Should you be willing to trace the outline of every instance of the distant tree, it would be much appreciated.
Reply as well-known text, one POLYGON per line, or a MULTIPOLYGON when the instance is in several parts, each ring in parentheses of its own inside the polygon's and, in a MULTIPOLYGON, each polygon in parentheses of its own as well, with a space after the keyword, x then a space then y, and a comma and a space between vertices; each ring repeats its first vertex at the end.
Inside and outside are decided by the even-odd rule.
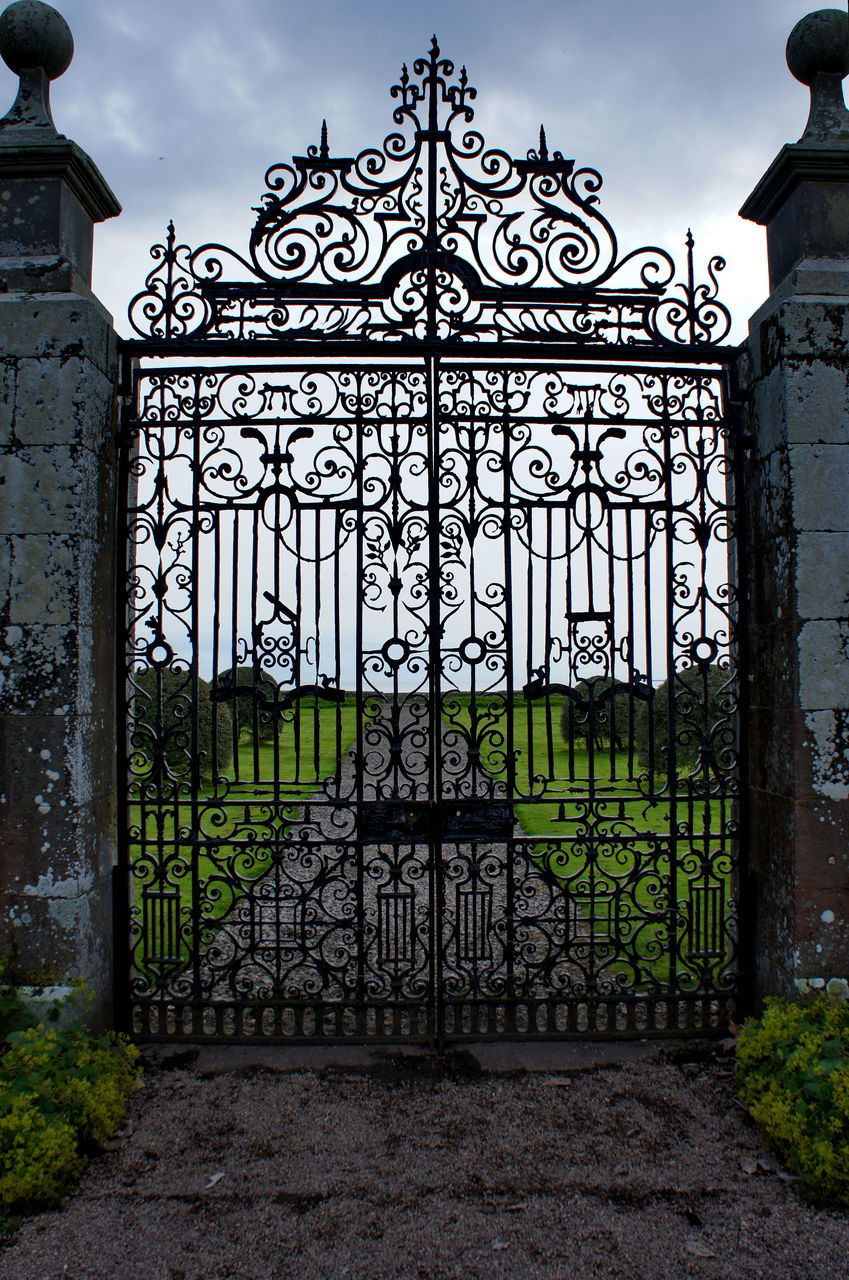
POLYGON ((241 664, 219 672, 215 680, 214 698, 219 705, 223 704, 229 707, 235 729, 236 740, 252 742, 255 730, 259 742, 273 741, 275 725, 274 706, 279 692, 279 684, 270 674, 248 664, 241 664))
MULTIPOLYGON (((732 672, 715 664, 696 664, 676 671, 671 683, 673 700, 673 730, 675 738, 675 761, 677 770, 692 770, 733 743, 733 724, 728 721, 734 706, 732 690, 728 686, 732 672)), ((669 752, 670 730, 670 682, 663 682, 654 691, 649 704, 635 722, 635 743, 641 763, 648 767, 650 752, 650 724, 653 730, 654 767, 665 768, 669 752)))
POLYGON ((193 742, 192 676, 188 670, 176 671, 169 668, 146 668, 133 675, 132 713, 133 721, 131 748, 148 760, 153 774, 165 767, 173 778, 191 777, 194 759, 199 760, 201 776, 208 777, 227 766, 232 758, 232 721, 228 707, 213 704, 211 682, 199 678, 197 682, 196 738, 193 742), (213 766, 213 723, 217 729, 215 737, 216 759, 213 766))
POLYGON ((626 749, 629 729, 629 701, 633 691, 628 684, 610 677, 597 677, 579 681, 574 685, 565 699, 561 716, 561 732, 565 742, 588 747, 591 734, 594 748, 598 750, 610 748, 612 734, 616 750, 626 749))

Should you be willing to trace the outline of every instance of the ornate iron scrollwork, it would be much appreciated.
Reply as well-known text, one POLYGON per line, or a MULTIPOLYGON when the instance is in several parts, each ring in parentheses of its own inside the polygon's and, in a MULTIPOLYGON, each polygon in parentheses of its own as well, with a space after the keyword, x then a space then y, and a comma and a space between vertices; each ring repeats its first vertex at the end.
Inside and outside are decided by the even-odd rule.
POLYGON ((736 426, 728 411, 728 312, 718 300, 718 257, 698 284, 690 232, 683 281, 662 248, 622 251, 597 202, 602 178, 540 141, 523 159, 487 145, 472 123, 476 92, 434 44, 392 88, 394 129, 379 148, 333 158, 326 128, 305 155, 271 168, 246 252, 179 243, 172 223, 130 315, 143 340, 124 343, 123 466, 127 552, 123 756, 127 786, 122 827, 128 1023, 138 1035, 288 1040, 423 1039, 701 1031, 722 1026, 735 1005, 740 782, 737 757, 736 426))
POLYGON ((394 129, 379 148, 367 148, 355 157, 332 157, 324 122, 319 145, 269 169, 246 256, 213 242, 193 250, 177 242, 172 222, 164 243, 150 250, 156 264, 129 309, 133 329, 145 338, 262 341, 278 339, 355 343, 388 341, 416 346, 451 343, 693 346, 721 342, 730 327, 729 313, 718 298, 717 278, 724 260, 714 256, 707 265, 708 284, 695 281, 693 239, 688 231, 685 279, 676 284, 673 258, 661 247, 643 247, 621 255, 615 233, 597 205, 602 176, 549 149, 542 127, 537 148, 518 159, 487 143, 473 126, 476 91, 442 54, 435 39, 427 56, 417 59, 392 88, 394 129))

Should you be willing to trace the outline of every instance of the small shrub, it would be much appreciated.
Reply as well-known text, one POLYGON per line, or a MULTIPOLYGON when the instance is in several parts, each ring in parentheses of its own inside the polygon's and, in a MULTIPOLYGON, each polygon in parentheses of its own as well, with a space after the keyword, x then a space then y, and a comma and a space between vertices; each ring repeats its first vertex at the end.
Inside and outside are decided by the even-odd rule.
POLYGON ((258 743, 274 743, 276 718, 274 710, 279 691, 279 684, 270 673, 247 664, 242 664, 218 673, 214 682, 213 689, 220 709, 223 699, 232 719, 235 741, 253 742, 255 736, 258 743), (252 697, 236 696, 235 690, 239 687, 250 690, 252 697))
POLYGON ((17 989, 8 976, 9 967, 7 959, 0 957, 0 1053, 11 1033, 33 1025, 37 1020, 32 1012, 21 1002, 17 989))
POLYGON ((798 1176, 800 1189, 813 1200, 849 1206, 849 1005, 834 1003, 824 996, 807 1006, 776 1000, 769 1001, 762 1018, 745 1023, 737 1039, 737 1078, 739 1095, 783 1161, 798 1176))
POLYGON ((184 781, 191 776, 196 762, 202 777, 208 778, 226 768, 232 759, 233 735, 231 714, 228 705, 213 702, 211 683, 198 677, 196 706, 193 707, 192 675, 189 670, 151 667, 138 670, 133 676, 131 742, 136 771, 142 774, 152 773, 154 778, 184 781))
POLYGON ((77 1021, 62 1027, 33 1022, 9 982, 2 982, 4 1026, 16 1028, 4 1031, 0 1047, 0 1225, 13 1211, 54 1206, 83 1169, 89 1152, 115 1133, 124 1115, 127 1096, 138 1085, 137 1050, 126 1041, 107 1035, 94 1037, 77 1021))
POLYGON ((564 742, 589 749, 591 735, 593 747, 599 751, 610 747, 612 737, 615 750, 625 749, 629 722, 628 705, 629 689, 626 684, 606 676, 580 681, 572 688, 572 695, 565 699, 561 714, 560 728, 564 742))
POLYGON ((85 1162, 79 1148, 73 1126, 59 1115, 45 1112, 42 1099, 38 1094, 19 1092, 9 1082, 0 1080, 0 1223, 4 1212, 28 1206, 49 1207, 57 1203, 66 1189, 81 1173, 85 1162))
MULTIPOLYGON (((733 719, 734 703, 731 671, 715 664, 689 665, 676 671, 672 680, 672 725, 677 770, 692 772, 708 767, 714 770, 727 766, 723 756, 736 745, 733 719)), ((641 763, 647 769, 652 762, 652 737, 654 767, 665 771, 670 749, 670 682, 665 681, 654 690, 648 703, 641 704, 635 717, 634 744, 641 763)))

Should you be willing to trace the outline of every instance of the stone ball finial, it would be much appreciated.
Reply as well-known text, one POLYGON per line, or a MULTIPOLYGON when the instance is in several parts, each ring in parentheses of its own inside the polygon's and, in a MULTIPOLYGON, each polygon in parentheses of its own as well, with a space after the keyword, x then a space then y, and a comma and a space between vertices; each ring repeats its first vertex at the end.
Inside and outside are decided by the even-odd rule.
POLYGON ((838 75, 842 78, 849 74, 849 15, 846 10, 824 9, 806 15, 795 25, 787 41, 786 52, 787 64, 793 76, 803 84, 811 86, 818 74, 838 75))
POLYGON ((0 13, 0 54, 9 68, 17 74, 40 67, 51 81, 63 74, 70 64, 75 49, 72 34, 66 21, 56 9, 40 0, 18 0, 0 13))

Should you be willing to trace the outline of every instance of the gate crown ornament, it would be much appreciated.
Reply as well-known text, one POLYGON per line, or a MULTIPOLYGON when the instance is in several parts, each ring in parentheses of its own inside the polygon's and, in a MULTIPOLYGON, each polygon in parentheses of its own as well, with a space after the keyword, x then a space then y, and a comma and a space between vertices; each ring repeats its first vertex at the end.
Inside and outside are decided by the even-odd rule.
POLYGON ((379 148, 367 148, 354 157, 333 157, 324 121, 317 146, 269 169, 246 256, 214 242, 195 249, 177 243, 172 224, 165 242, 150 250, 156 265, 129 309, 134 331, 154 342, 225 340, 247 342, 275 340, 369 346, 386 341, 416 348, 436 344, 536 345, 697 346, 721 342, 731 325, 727 309, 717 299, 717 276, 725 261, 713 256, 708 265, 708 284, 695 283, 692 238, 688 233, 686 277, 676 285, 674 260, 660 247, 642 247, 620 256, 616 235, 597 205, 602 176, 549 148, 543 127, 538 146, 519 159, 491 146, 473 126, 476 91, 441 53, 435 36, 427 56, 416 59, 391 88, 394 127, 379 148))

